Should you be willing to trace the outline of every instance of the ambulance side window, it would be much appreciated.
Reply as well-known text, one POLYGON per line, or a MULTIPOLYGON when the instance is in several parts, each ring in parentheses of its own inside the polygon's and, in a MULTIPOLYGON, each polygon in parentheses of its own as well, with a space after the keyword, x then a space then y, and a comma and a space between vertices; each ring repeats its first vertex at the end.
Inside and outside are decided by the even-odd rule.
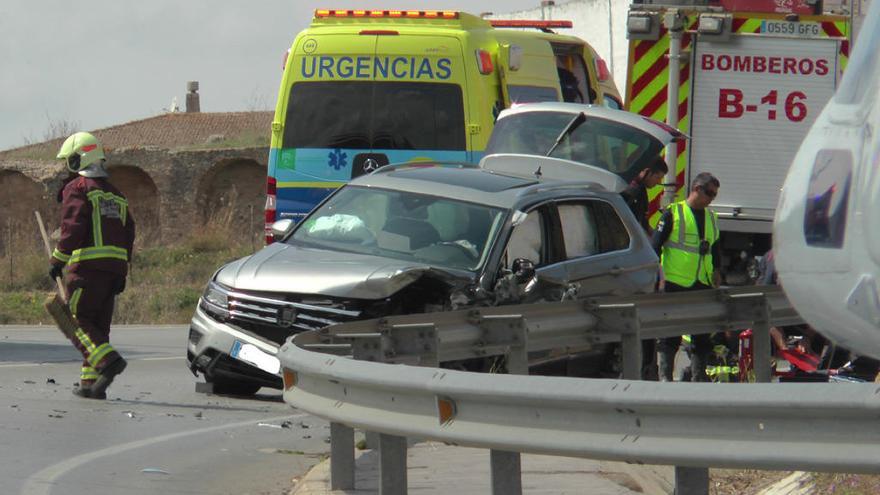
POLYGON ((561 89, 563 97, 563 101, 581 103, 591 103, 595 101, 597 93, 590 85, 589 74, 583 59, 579 54, 557 54, 557 70, 561 89))
POLYGON ((528 103, 552 101, 558 101, 559 96, 556 88, 535 86, 508 85, 508 89, 510 97, 510 101, 516 103, 528 103))

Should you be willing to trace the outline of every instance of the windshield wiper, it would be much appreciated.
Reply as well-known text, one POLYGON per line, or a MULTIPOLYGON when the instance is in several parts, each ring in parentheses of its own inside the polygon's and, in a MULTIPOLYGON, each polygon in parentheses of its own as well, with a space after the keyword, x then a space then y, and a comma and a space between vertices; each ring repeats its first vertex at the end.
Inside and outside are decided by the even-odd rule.
POLYGON ((586 121, 586 115, 582 112, 581 112, 571 120, 560 134, 553 145, 547 152, 545 156, 551 156, 552 152, 560 145, 563 140, 582 124, 586 121))

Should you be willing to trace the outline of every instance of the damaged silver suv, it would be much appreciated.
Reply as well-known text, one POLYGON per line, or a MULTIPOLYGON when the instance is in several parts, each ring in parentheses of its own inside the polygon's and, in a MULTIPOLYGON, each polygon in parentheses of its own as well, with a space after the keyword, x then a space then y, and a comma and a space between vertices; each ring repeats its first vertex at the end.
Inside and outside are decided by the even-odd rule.
MULTIPOLYGON (((254 254, 222 266, 211 279, 192 318, 187 355, 192 372, 202 373, 217 393, 253 394, 262 386, 282 388, 277 350, 290 335, 336 323, 392 315, 454 310, 471 306, 511 304, 606 294, 630 294, 652 291, 657 271, 657 259, 645 235, 619 195, 593 182, 553 179, 554 174, 567 166, 559 160, 534 157, 533 174, 521 175, 463 164, 423 163, 385 166, 340 188, 296 226, 284 219, 273 226, 281 239, 254 254)), ((573 164, 583 175, 584 166, 573 164)))

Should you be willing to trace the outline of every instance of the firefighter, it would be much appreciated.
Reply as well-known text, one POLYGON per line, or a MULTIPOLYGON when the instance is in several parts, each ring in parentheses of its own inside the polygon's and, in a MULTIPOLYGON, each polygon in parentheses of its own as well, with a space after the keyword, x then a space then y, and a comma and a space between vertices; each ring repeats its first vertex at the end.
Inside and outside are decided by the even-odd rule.
POLYGON ((78 132, 66 138, 56 158, 64 161, 71 175, 59 195, 61 206, 61 236, 51 258, 49 274, 53 280, 61 275, 66 266, 65 286, 71 312, 78 326, 71 341, 84 357, 79 384, 72 392, 77 396, 93 399, 106 399, 106 390, 116 376, 126 368, 126 362, 109 342, 110 327, 115 297, 124 290, 135 234, 135 226, 125 197, 107 180, 108 174, 104 166, 105 158, 103 147, 96 137, 86 132, 78 132))
POLYGON ((649 223, 648 210, 649 204, 647 190, 660 184, 668 171, 668 166, 663 158, 658 156, 654 161, 640 171, 627 188, 622 191, 621 195, 636 218, 649 237, 654 233, 649 223))
MULTIPOLYGON (((661 259, 661 267, 665 278, 664 291, 669 292, 709 289, 720 286, 720 252, 717 214, 708 208, 718 193, 720 182, 710 173, 704 172, 697 175, 692 182, 690 193, 686 200, 670 204, 662 215, 652 239, 652 245, 661 259)), ((692 335, 691 381, 708 381, 706 370, 708 357, 713 348, 710 334, 692 335)), ((677 336, 658 340, 658 361, 660 380, 671 382, 675 355, 682 339, 677 336)))
MULTIPOLYGON (((640 171, 627 188, 622 191, 621 195, 649 238, 653 235, 653 230, 649 223, 648 211, 649 205, 647 190, 660 184, 668 171, 668 166, 662 157, 658 156, 654 161, 640 171)), ((642 379, 657 381, 656 347, 654 339, 647 339, 642 341, 642 354, 643 358, 642 369, 642 379)))

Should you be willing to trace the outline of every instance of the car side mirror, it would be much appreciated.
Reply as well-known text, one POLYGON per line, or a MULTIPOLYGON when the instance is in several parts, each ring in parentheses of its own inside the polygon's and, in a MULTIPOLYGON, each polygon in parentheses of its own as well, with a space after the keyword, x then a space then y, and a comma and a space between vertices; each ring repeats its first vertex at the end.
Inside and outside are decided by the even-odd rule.
POLYGON ((273 236, 273 239, 277 241, 281 239, 290 232, 294 225, 294 220, 287 218, 286 219, 282 219, 275 222, 271 225, 271 232, 273 236))
POLYGON ((531 260, 524 258, 516 258, 513 262, 511 267, 518 283, 522 284, 534 278, 535 274, 535 265, 531 260))

